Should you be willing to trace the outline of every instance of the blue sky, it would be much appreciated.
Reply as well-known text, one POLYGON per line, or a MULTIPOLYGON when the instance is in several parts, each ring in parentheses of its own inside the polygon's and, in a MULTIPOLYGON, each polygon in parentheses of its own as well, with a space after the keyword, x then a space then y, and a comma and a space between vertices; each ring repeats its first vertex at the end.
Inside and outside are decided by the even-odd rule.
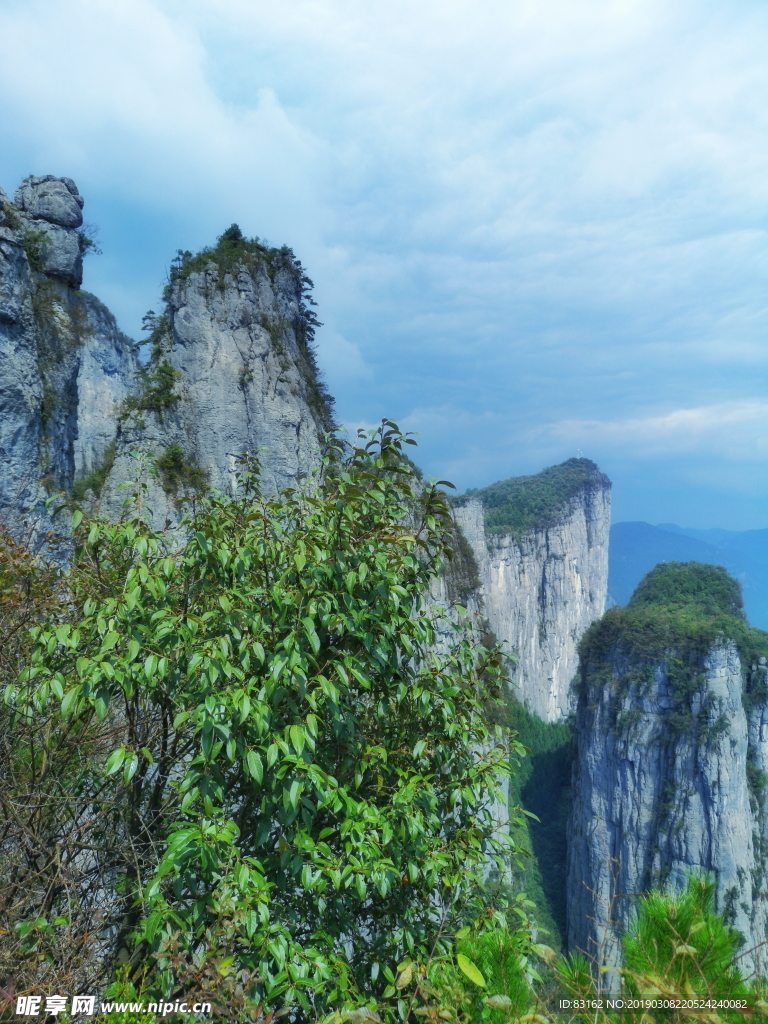
POLYGON ((314 279, 320 315, 319 357, 342 422, 369 425, 385 415, 420 433, 420 461, 428 473, 452 479, 460 489, 539 469, 579 453, 594 459, 614 480, 614 518, 745 529, 768 527, 768 397, 766 390, 768 307, 768 8, 762 1, 737 4, 608 0, 166 0, 0 0, 0 185, 11 194, 25 174, 73 176, 86 200, 85 219, 99 226, 103 256, 89 258, 85 285, 111 307, 125 331, 138 337, 141 316, 156 300, 176 248, 200 249, 235 220, 246 233, 292 246, 314 279))

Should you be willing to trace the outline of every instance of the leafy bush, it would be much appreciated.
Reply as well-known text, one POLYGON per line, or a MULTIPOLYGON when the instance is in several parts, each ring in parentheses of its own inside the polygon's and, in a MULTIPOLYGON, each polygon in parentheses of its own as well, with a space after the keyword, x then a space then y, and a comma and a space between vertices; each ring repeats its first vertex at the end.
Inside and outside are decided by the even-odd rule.
MULTIPOLYGON (((483 709, 498 694, 499 656, 460 632, 448 653, 437 656, 427 594, 448 550, 451 526, 443 494, 432 487, 414 489, 402 449, 406 439, 386 423, 377 436, 346 454, 335 446, 316 492, 263 498, 254 461, 244 465, 238 498, 209 495, 175 536, 157 534, 137 509, 117 525, 96 521, 78 526, 79 548, 67 582, 70 612, 35 628, 30 665, 20 682, 6 686, 7 729, 15 731, 14 768, 39 764, 41 735, 71 759, 56 779, 56 814, 48 807, 45 850, 57 851, 24 899, 25 920, 61 928, 93 953, 78 969, 82 978, 126 964, 137 990, 171 999, 201 983, 207 972, 232 980, 246 1018, 256 1006, 290 1007, 294 1020, 312 1019, 327 1008, 393 997, 396 965, 406 956, 422 962, 449 945, 455 930, 482 914, 482 878, 488 857, 505 849, 489 810, 499 774, 509 770, 509 747, 485 725, 483 709)), ((43 941, 33 926, 25 935, 26 950, 43 941)), ((63 968, 51 941, 49 974, 63 968)))
POLYGON ((497 926, 478 933, 457 937, 453 954, 432 961, 419 981, 417 995, 422 1006, 415 1011, 418 1016, 436 1024, 443 1021, 465 1024, 484 1022, 488 1024, 506 1024, 518 1020, 538 1001, 532 983, 540 978, 533 964, 535 953, 554 956, 547 947, 532 945, 528 928, 509 929, 497 926))

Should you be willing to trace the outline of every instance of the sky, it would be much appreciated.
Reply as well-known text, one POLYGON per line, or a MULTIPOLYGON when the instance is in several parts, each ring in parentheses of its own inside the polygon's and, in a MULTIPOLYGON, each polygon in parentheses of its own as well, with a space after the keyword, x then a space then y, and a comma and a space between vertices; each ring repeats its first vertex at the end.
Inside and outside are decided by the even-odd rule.
POLYGON ((320 319, 318 358, 341 421, 353 430, 388 417, 418 434, 417 458, 427 474, 452 480, 461 492, 582 455, 594 460, 614 481, 614 519, 747 530, 768 527, 768 233, 768 4, 646 0, 72 0, 0 0, 0 186, 11 195, 25 175, 49 173, 73 177, 85 199, 85 221, 98 227, 102 256, 88 256, 84 285, 111 308, 125 332, 139 338, 142 314, 157 302, 176 249, 200 250, 233 222, 273 245, 290 244, 314 281, 320 319))

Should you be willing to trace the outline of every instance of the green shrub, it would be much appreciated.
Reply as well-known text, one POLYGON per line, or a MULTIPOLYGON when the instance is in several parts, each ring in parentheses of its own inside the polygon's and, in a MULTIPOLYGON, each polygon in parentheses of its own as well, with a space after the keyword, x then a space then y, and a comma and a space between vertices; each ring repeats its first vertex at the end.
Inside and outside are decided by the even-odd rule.
MULTIPOLYGON (((659 992, 685 998, 697 995, 713 999, 731 999, 748 994, 748 988, 734 962, 741 940, 739 933, 728 925, 715 911, 715 881, 710 877, 700 879, 689 876, 684 890, 679 895, 653 891, 640 898, 636 918, 623 941, 624 962, 622 972, 628 994, 640 997, 659 992)), ((724 1019, 741 1019, 740 1013, 721 1012, 724 1019)))
POLYGON ((427 1006, 417 1015, 438 1021, 502 1024, 517 1022, 536 1000, 531 980, 538 977, 532 959, 534 950, 544 951, 546 947, 532 946, 528 929, 524 927, 514 930, 497 927, 457 940, 455 946, 455 955, 434 961, 429 967, 420 988, 421 999, 427 1006))
POLYGON ((100 494, 109 472, 114 464, 116 452, 115 445, 111 444, 107 447, 101 462, 84 478, 75 482, 72 491, 72 498, 76 501, 81 501, 89 489, 98 497, 100 494))
POLYGON ((182 398, 173 391, 182 374, 172 366, 165 358, 140 370, 139 374, 140 388, 137 394, 128 396, 123 403, 121 419, 126 419, 130 414, 145 411, 151 411, 157 414, 162 423, 163 414, 182 398))
POLYGON ((45 231, 39 230, 28 230, 25 232, 23 244, 29 265, 32 270, 36 272, 42 272, 44 267, 46 255, 49 244, 48 236, 45 231))
POLYGON ((177 445, 171 445, 156 460, 155 464, 159 472, 161 481, 164 489, 168 494, 177 494, 181 488, 190 490, 197 493, 201 493, 206 489, 208 481, 208 475, 206 471, 187 460, 183 449, 177 445))
MULTIPOLYGON (((761 979, 748 985, 739 970, 737 958, 742 937, 715 910, 715 883, 711 877, 697 878, 690 875, 683 891, 676 893, 653 890, 638 899, 636 916, 622 939, 623 962, 620 967, 621 991, 614 998, 648 999, 664 1003, 693 1000, 747 1000, 747 1015, 764 1010, 761 979)), ((697 1011, 669 1009, 661 1011, 626 1008, 618 1012, 609 1010, 605 996, 605 986, 596 979, 597 967, 578 952, 557 962, 556 974, 569 996, 584 1000, 595 1000, 602 996, 600 1006, 573 1014, 583 1022, 648 1021, 651 1017, 681 1023, 692 1020, 735 1021, 744 1020, 744 1012, 717 1005, 697 1011)))
MULTIPOLYGON (((263 497, 254 460, 243 465, 237 498, 208 494, 173 536, 157 533, 143 517, 140 503, 119 523, 75 521, 78 547, 65 583, 68 615, 40 625, 23 679, 7 686, 3 704, 14 767, 34 765, 19 782, 46 823, 44 848, 33 844, 36 883, 20 889, 8 858, 26 851, 11 845, 0 857, 0 905, 13 886, 15 915, 35 922, 49 890, 70 910, 71 948, 100 948, 108 956, 104 971, 125 964, 141 997, 191 990, 208 971, 245 990, 242 1018, 252 1019, 260 1003, 303 1021, 358 1000, 386 1003, 396 992, 393 972, 406 955, 421 964, 446 951, 456 930, 485 916, 483 877, 489 857, 508 853, 490 812, 500 774, 509 773, 509 745, 485 724, 485 708, 499 691, 499 657, 460 629, 445 655, 434 653, 435 625, 428 594, 450 544, 450 520, 443 494, 434 487, 413 487, 400 433, 386 422, 376 438, 362 437, 352 452, 333 446, 322 481, 312 493, 263 497), (37 800, 44 743, 69 752, 68 770, 47 780, 52 800, 37 800)), ((21 952, 50 979, 70 965, 36 959, 31 932, 21 952)), ((99 970, 100 964, 80 961, 79 971, 99 970)))

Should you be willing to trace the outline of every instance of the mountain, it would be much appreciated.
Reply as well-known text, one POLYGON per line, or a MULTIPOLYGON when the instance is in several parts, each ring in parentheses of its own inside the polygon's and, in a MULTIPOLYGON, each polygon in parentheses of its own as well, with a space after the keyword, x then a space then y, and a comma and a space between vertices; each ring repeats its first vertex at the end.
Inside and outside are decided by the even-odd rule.
POLYGON ((38 544, 55 526, 45 507, 47 496, 58 491, 70 492, 77 481, 108 461, 117 428, 115 411, 126 398, 139 370, 135 344, 119 330, 114 318, 97 298, 81 289, 83 258, 91 244, 82 229, 83 199, 71 178, 27 178, 17 191, 14 204, 0 192, 0 519, 27 543, 38 544))
POLYGON ((243 452, 259 450, 263 485, 268 492, 299 483, 319 467, 324 433, 333 427, 330 400, 317 373, 312 346, 315 318, 311 308, 311 282, 289 248, 276 249, 244 237, 235 224, 224 232, 215 246, 176 258, 159 309, 145 316, 151 352, 146 364, 138 358, 139 346, 120 332, 112 315, 97 299, 81 289, 83 258, 92 244, 82 230, 84 201, 72 179, 49 176, 26 178, 11 201, 0 191, 0 518, 17 535, 38 538, 67 532, 64 523, 51 520, 45 504, 48 496, 62 493, 113 518, 119 515, 127 492, 119 486, 142 473, 147 490, 145 501, 159 527, 178 518, 178 499, 208 485, 229 493, 237 486, 238 459, 243 452))
POLYGON ((570 685, 578 664, 578 643, 586 628, 603 613, 606 599, 611 495, 611 483, 591 460, 575 458, 531 476, 515 477, 469 493, 454 502, 454 519, 472 551, 477 573, 477 598, 491 630, 517 660, 514 677, 516 695, 527 708, 548 723, 564 719, 571 711, 570 685))
POLYGON ((613 969, 618 964, 620 933, 635 912, 635 895, 651 887, 683 888, 688 873, 715 875, 718 911, 744 936, 743 968, 752 969, 765 959, 761 951, 747 952, 767 940, 768 914, 768 634, 746 625, 738 583, 721 567, 696 562, 659 564, 643 579, 625 609, 614 607, 587 632, 582 643, 570 820, 568 826, 568 943, 613 969))
MULTIPOLYGON (((149 360, 139 359, 139 346, 120 332, 111 314, 97 299, 81 289, 83 259, 91 245, 82 228, 84 200, 72 179, 47 176, 25 178, 12 201, 0 192, 0 521, 18 536, 67 538, 66 518, 51 519, 46 502, 54 494, 114 520, 126 501, 126 484, 142 476, 145 508, 159 528, 178 521, 180 500, 208 487, 233 494, 242 453, 259 451, 262 485, 268 493, 301 485, 320 467, 325 433, 333 428, 332 401, 320 380, 313 352, 312 284, 292 251, 245 238, 235 224, 199 253, 178 253, 158 307, 145 316, 149 360)), ((573 459, 535 475, 501 481, 455 502, 457 557, 444 582, 443 604, 461 601, 518 659, 516 682, 521 700, 544 719, 562 719, 570 708, 569 684, 576 670, 578 639, 604 609, 607 583, 607 546, 610 517, 610 483, 589 460, 573 459)))
POLYGON ((757 628, 768 629, 768 529, 740 532, 717 529, 703 530, 683 528, 670 523, 657 526, 642 522, 620 522, 612 525, 610 535, 608 592, 612 603, 625 605, 643 576, 659 563, 667 561, 691 561, 724 566, 741 584, 746 614, 751 624, 757 628))

